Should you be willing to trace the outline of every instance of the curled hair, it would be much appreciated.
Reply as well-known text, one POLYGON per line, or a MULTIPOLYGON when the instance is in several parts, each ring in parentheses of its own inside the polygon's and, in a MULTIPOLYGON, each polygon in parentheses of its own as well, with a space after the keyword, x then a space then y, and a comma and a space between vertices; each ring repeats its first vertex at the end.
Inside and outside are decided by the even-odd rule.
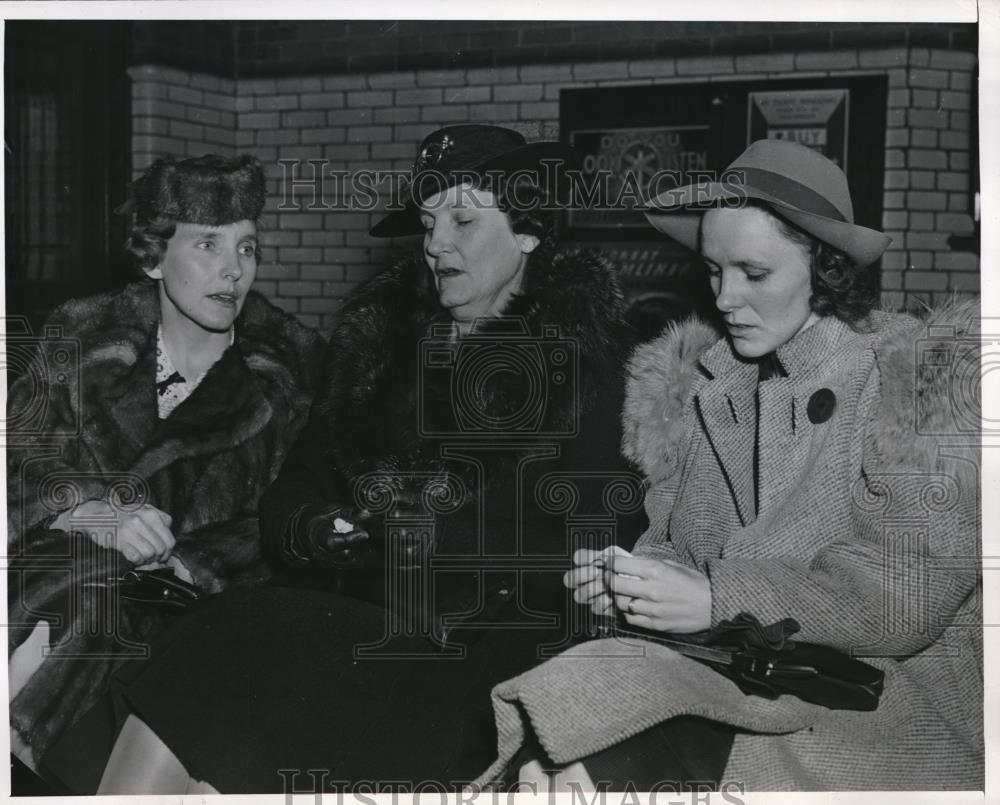
POLYGON ((136 268, 144 274, 154 269, 161 263, 165 256, 169 239, 176 233, 176 222, 172 218, 158 217, 148 221, 134 224, 125 244, 125 251, 131 257, 136 268))
POLYGON ((878 288, 876 282, 876 272, 858 264, 842 251, 808 233, 765 205, 756 205, 773 217, 782 233, 789 239, 803 246, 807 251, 810 260, 811 282, 810 307, 816 313, 824 316, 831 315, 850 325, 855 325, 865 320, 876 306, 878 297, 878 288))
POLYGON ((877 304, 878 292, 875 272, 854 262, 846 253, 817 238, 783 217, 771 207, 755 198, 745 201, 745 206, 757 208, 768 214, 775 222, 780 232, 793 242, 803 247, 809 256, 811 279, 810 309, 823 316, 831 315, 852 326, 857 326, 864 322, 877 304))
POLYGON ((488 190, 496 197, 499 209, 506 214, 515 233, 532 235, 538 238, 539 244, 530 256, 549 255, 556 249, 558 202, 555 191, 540 180, 537 171, 524 171, 504 178, 489 174, 477 183, 480 188, 488 190))
POLYGON ((878 303, 878 290, 875 273, 866 266, 861 266, 849 258, 845 253, 822 241, 815 240, 810 251, 812 287, 810 302, 812 309, 821 315, 832 315, 853 326, 867 318, 878 303))

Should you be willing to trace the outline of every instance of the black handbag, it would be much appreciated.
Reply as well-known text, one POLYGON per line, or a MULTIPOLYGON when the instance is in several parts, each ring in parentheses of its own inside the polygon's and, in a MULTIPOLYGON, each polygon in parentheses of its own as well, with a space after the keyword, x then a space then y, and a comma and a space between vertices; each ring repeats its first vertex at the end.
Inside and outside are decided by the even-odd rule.
POLYGON ((744 693, 774 700, 784 693, 830 709, 876 711, 883 688, 884 674, 880 669, 830 647, 791 640, 790 636, 799 630, 798 622, 790 618, 765 626, 749 613, 741 613, 735 618, 721 623, 709 631, 692 635, 669 635, 609 621, 600 631, 602 636, 634 638, 658 643, 705 664, 732 680, 744 693))
POLYGON ((143 570, 135 569, 127 571, 119 578, 111 580, 117 588, 122 599, 166 609, 181 610, 203 599, 205 594, 196 586, 177 577, 171 568, 159 568, 152 570, 143 570))

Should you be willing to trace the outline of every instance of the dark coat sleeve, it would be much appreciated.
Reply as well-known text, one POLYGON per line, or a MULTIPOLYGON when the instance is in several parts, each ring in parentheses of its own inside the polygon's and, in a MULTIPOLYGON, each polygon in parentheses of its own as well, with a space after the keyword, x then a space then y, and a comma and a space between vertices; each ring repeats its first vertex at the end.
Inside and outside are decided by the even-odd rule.
POLYGON ((329 428, 315 411, 290 451, 276 479, 261 498, 259 509, 261 539, 264 556, 274 567, 287 567, 301 564, 289 550, 289 543, 293 536, 291 526, 296 514, 313 507, 326 507, 337 504, 350 505, 346 480, 333 466, 328 451, 329 428))
POLYGON ((645 487, 641 474, 622 454, 622 411, 625 394, 623 369, 610 367, 598 389, 593 404, 582 413, 580 420, 580 435, 568 443, 564 451, 562 466, 594 475, 592 479, 580 477, 578 483, 581 500, 589 500, 608 509, 606 513, 614 518, 616 525, 615 542, 624 548, 631 549, 638 537, 646 530, 648 523, 642 504, 645 487), (617 479, 609 485, 609 478, 617 479))

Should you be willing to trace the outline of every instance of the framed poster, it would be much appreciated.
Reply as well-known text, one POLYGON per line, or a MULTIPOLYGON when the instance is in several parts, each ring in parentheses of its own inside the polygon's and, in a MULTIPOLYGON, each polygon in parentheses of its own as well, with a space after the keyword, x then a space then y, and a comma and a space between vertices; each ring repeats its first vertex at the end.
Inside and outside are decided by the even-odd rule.
POLYGON ((755 92, 748 93, 748 143, 761 139, 772 139, 792 141, 818 150, 841 167, 846 172, 848 168, 848 126, 850 110, 850 91, 846 89, 817 89, 755 92))
POLYGON ((657 294, 676 307, 698 310, 713 306, 705 277, 699 269, 696 256, 656 232, 646 222, 641 210, 650 196, 684 184, 718 176, 753 141, 764 138, 793 140, 821 151, 845 169, 855 206, 855 220, 865 226, 881 228, 887 83, 885 76, 736 81, 566 89, 560 95, 560 128, 562 141, 576 150, 581 166, 575 209, 567 213, 565 238, 582 246, 600 249, 615 262, 631 299, 643 300, 657 294))
POLYGON ((596 188, 608 203, 570 210, 568 219, 570 227, 614 230, 624 226, 642 226, 644 222, 639 209, 662 177, 675 173, 679 179, 694 172, 708 171, 708 156, 705 145, 710 130, 708 125, 661 126, 574 130, 569 143, 578 153, 583 154, 581 180, 588 192, 596 188))

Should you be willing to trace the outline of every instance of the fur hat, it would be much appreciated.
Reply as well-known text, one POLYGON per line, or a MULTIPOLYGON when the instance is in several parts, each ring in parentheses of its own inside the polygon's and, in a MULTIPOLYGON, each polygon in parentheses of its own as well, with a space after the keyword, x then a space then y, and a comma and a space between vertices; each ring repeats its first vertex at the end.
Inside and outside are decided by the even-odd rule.
POLYGON ((135 224, 142 224, 163 217, 186 223, 219 226, 243 220, 256 221, 262 212, 266 197, 266 186, 263 168, 257 158, 247 154, 233 158, 212 154, 177 161, 172 157, 159 158, 132 184, 129 200, 117 210, 124 214, 135 213, 135 224))

